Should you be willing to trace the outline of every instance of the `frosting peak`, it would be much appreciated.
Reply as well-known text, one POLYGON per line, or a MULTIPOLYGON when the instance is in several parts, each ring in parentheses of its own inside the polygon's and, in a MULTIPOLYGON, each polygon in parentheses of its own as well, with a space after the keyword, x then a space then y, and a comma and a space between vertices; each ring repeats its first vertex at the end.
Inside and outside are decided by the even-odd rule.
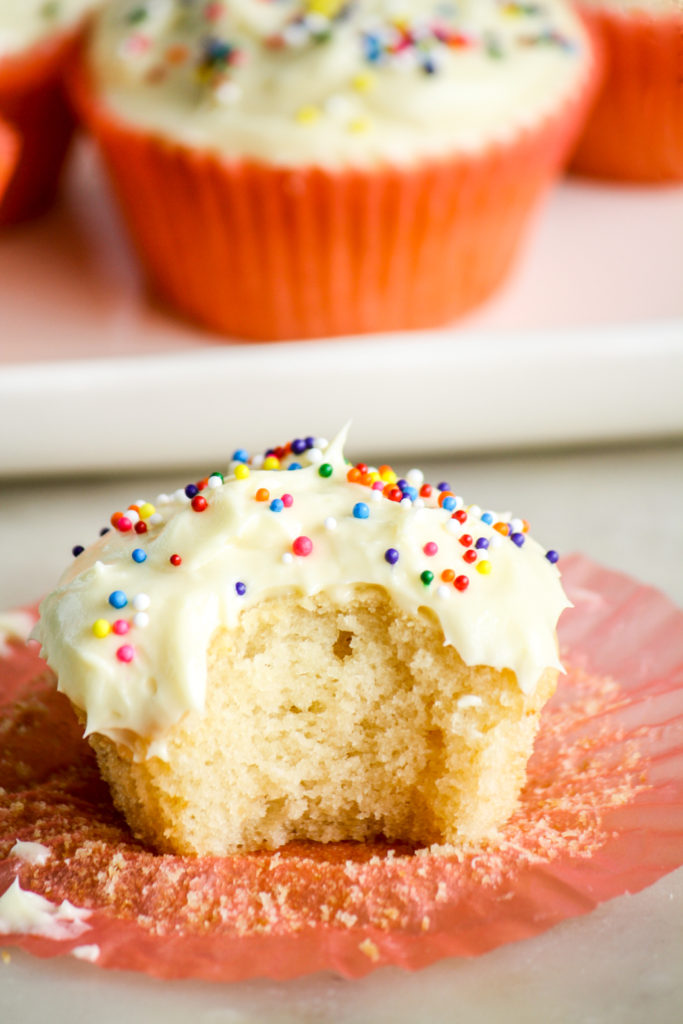
POLYGON ((236 628, 242 610, 266 599, 286 594, 347 596, 354 584, 383 587, 402 610, 415 615, 428 608, 441 623, 445 643, 453 645, 466 663, 513 670, 523 691, 531 692, 545 668, 558 666, 555 632, 558 616, 568 604, 559 581, 555 552, 547 552, 529 537, 527 522, 469 506, 444 482, 432 487, 416 469, 400 480, 389 466, 348 465, 343 454, 345 430, 330 444, 321 439, 298 439, 250 459, 244 450, 236 451, 226 476, 216 473, 151 502, 139 501, 112 516, 113 527, 87 549, 80 549, 57 589, 43 601, 37 633, 45 656, 58 675, 60 688, 87 716, 87 732, 97 732, 129 745, 137 757, 164 755, 164 734, 187 710, 203 710, 205 694, 207 650, 217 627, 236 628))

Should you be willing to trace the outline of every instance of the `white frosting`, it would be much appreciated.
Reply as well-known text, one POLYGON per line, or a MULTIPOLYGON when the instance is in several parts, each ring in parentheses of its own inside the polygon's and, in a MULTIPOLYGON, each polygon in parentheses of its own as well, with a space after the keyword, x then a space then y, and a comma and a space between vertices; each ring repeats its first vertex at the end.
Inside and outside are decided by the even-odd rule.
POLYGON ((207 650, 217 627, 236 628, 243 610, 275 595, 326 593, 343 599, 355 583, 384 587, 399 607, 413 616, 430 608, 442 626, 445 643, 453 645, 467 664, 512 669, 523 691, 532 691, 545 667, 559 668, 555 635, 557 619, 567 604, 556 567, 546 559, 544 550, 527 535, 521 547, 479 517, 491 514, 471 511, 463 525, 432 499, 396 502, 362 484, 348 482, 341 435, 323 453, 316 448, 296 458, 304 468, 290 471, 253 470, 245 480, 229 476, 200 492, 209 504, 205 511, 196 512, 183 492, 157 505, 145 535, 112 530, 76 558, 57 588, 43 603, 36 634, 65 694, 87 715, 87 733, 98 732, 128 746, 138 758, 165 755, 164 735, 186 712, 204 708, 207 650), (259 488, 268 488, 271 500, 289 493, 294 503, 278 512, 254 498, 259 488), (95 636, 92 625, 98 620, 130 626, 125 635, 95 636), (450 569, 470 580, 465 592, 441 580, 442 571, 450 569), (293 542, 304 535, 314 544, 309 556, 294 553, 293 542), (477 560, 467 564, 461 538, 469 533, 477 560), (122 591, 129 603, 118 611, 108 602, 112 592, 122 591), (124 645, 134 650, 131 662, 120 662, 116 651, 124 645), (368 518, 358 519, 352 513, 357 502, 367 505, 368 518), (334 469, 330 478, 319 475, 321 461, 334 469), (389 548, 399 553, 393 566, 384 557, 389 548), (138 547, 147 558, 137 563, 131 554, 138 547), (491 544, 487 550, 473 546, 480 537, 491 544), (426 570, 435 574, 428 586, 420 576, 426 570), (436 554, 424 553, 430 542, 439 546, 436 554), (169 562, 175 553, 183 559, 178 567, 169 562))
POLYGON ((83 17, 97 6, 102 0, 0 0, 0 55, 7 55, 21 52, 57 32, 71 28, 79 24, 83 17))
POLYGON ((86 909, 76 907, 66 900, 57 905, 38 894, 22 889, 17 877, 12 884, 0 898, 0 935, 20 934, 33 935, 56 940, 63 940, 77 937, 90 928, 86 921, 91 912, 86 909))
POLYGON ((75 947, 70 951, 72 956, 80 960, 92 963, 97 962, 100 956, 101 951, 99 945, 95 944, 88 944, 75 947))
POLYGON ((683 14, 683 0, 578 0, 579 6, 600 10, 606 10, 618 12, 641 12, 653 15, 660 15, 683 14))
POLYGON ((23 611, 0 613, 0 657, 8 656, 11 652, 10 641, 25 642, 29 637, 35 622, 35 617, 32 613, 23 611))
POLYGON ((212 150, 231 158, 250 158, 281 166, 406 164, 421 159, 475 151, 517 135, 521 128, 536 125, 578 91, 589 65, 586 36, 565 0, 548 0, 517 5, 501 0, 226 0, 220 4, 181 0, 131 0, 109 5, 98 20, 90 55, 99 89, 110 107, 128 122, 193 147, 212 150))
POLYGON ((36 842, 32 842, 16 841, 10 851, 9 856, 20 860, 25 863, 38 866, 44 866, 47 862, 51 855, 51 850, 43 844, 36 842))

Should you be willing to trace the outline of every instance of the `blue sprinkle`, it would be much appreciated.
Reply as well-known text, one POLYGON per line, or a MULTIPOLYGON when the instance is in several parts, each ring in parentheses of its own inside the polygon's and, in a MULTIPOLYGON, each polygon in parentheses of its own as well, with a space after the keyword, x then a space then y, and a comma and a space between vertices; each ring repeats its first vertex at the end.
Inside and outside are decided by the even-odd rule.
POLYGON ((284 508, 284 504, 282 500, 278 498, 272 500, 269 506, 270 510, 277 513, 281 512, 284 508))
POLYGON ((133 560, 137 563, 142 563, 147 559, 147 555, 145 551, 141 548, 137 548, 132 551, 132 556, 133 560))
POLYGON ((525 537, 523 533, 516 532, 510 535, 510 540, 516 545, 521 548, 525 542, 525 537))
POLYGON ((411 501, 415 501, 418 497, 418 493, 417 489, 407 484, 402 490, 404 497, 408 497, 411 501))
POLYGON ((192 484, 188 484, 184 490, 187 497, 191 499, 199 493, 199 489, 196 485, 192 484))
POLYGON ((384 557, 387 562, 391 565, 395 565, 399 559, 399 552, 394 548, 390 548, 386 550, 384 557))
POLYGON ((78 557, 84 550, 84 547, 81 545, 77 545, 72 548, 72 553, 74 557, 78 557))
POLYGON ((304 453, 307 449, 307 444, 305 439, 296 439, 291 442, 291 451, 296 455, 300 455, 304 453))
POLYGON ((489 525, 493 524, 494 518, 493 514, 489 512, 486 512, 481 515, 481 521, 489 525))
POLYGON ((238 596, 243 596, 246 592, 246 583, 239 581, 235 585, 235 590, 238 596))
POLYGON ((475 547, 478 549, 487 549, 489 546, 489 540, 481 536, 476 542, 475 547))
POLYGON ((547 551, 545 557, 550 563, 555 564, 559 559, 559 555, 557 551, 551 549, 547 551))
POLYGON ((450 512, 455 511, 457 504, 456 500, 454 496, 448 496, 444 498, 442 504, 442 508, 450 512))
POLYGON ((353 512, 353 516, 358 519, 365 519, 369 518, 369 512, 370 514, 369 506, 363 502, 359 502, 354 505, 353 512))
POLYGON ((126 594, 122 591, 116 590, 109 595, 108 601, 111 606, 118 609, 125 607, 128 602, 126 594))
POLYGON ((296 462, 292 462, 288 467, 288 470, 300 470, 302 467, 300 463, 296 462))
POLYGON ((248 462, 249 457, 248 452, 242 448, 235 451, 232 456, 232 461, 236 461, 244 463, 248 462))
POLYGON ((306 449, 312 449, 315 445, 315 438, 312 436, 307 436, 305 439, 306 449))

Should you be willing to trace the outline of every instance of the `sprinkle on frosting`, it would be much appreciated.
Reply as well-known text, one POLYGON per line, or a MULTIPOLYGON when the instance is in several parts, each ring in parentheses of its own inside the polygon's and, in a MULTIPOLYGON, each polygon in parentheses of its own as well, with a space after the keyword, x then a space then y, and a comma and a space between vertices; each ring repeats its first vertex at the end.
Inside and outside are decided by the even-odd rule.
POLYGON ((428 484, 415 468, 401 479, 389 465, 347 464, 343 454, 344 432, 330 444, 323 439, 295 440, 254 456, 239 448, 226 475, 215 473, 178 489, 173 496, 135 502, 126 512, 145 517, 149 529, 143 534, 120 529, 122 512, 111 516, 117 528, 101 536, 74 561, 56 590, 43 602, 37 636, 62 688, 87 715, 88 729, 131 744, 131 734, 143 741, 135 751, 163 755, 163 734, 186 710, 203 707, 207 650, 215 628, 234 626, 245 606, 286 593, 312 594, 325 591, 345 600, 351 584, 383 586, 402 609, 416 615, 424 605, 434 610, 446 637, 467 663, 512 669, 525 692, 532 690, 545 667, 559 667, 554 633, 558 616, 567 603, 560 586, 554 549, 546 551, 528 536, 528 522, 469 506, 446 486, 428 484), (288 472, 294 460, 302 467, 297 473, 288 472), (277 484, 286 471, 287 491, 277 484), (202 497, 201 516, 194 504, 202 497))

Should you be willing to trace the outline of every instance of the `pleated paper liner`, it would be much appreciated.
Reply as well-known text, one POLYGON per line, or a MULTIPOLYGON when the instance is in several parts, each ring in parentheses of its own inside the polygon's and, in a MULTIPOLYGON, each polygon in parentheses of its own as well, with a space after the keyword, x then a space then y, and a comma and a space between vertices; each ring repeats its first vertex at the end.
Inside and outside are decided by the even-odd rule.
POLYGON ((573 157, 572 168, 579 173, 616 180, 647 183, 683 181, 683 11, 661 14, 627 10, 586 8, 579 4, 580 11, 594 36, 602 46, 606 70, 604 82, 573 157))
POLYGON ((228 159, 165 140, 123 122, 98 98, 83 59, 71 80, 76 105, 95 136, 132 240, 151 288, 174 309, 220 334, 248 339, 277 340, 432 326, 448 322, 489 297, 507 275, 537 205, 563 165, 576 138, 595 84, 590 74, 575 98, 543 123, 481 153, 406 168, 392 167, 331 171, 316 167, 284 168, 228 159))
POLYGON ((47 209, 55 197, 62 168, 75 125, 74 118, 65 93, 62 74, 73 59, 80 33, 70 30, 33 47, 25 53, 0 58, 0 116, 12 124, 21 139, 20 155, 4 197, 0 202, 0 225, 18 222, 37 215, 47 209))
POLYGON ((604 900, 643 888, 683 863, 683 616, 659 593, 576 555, 563 562, 564 581, 575 607, 563 615, 559 634, 567 672, 546 711, 518 811, 502 832, 500 844, 468 850, 419 850, 388 843, 291 844, 277 852, 219 858, 155 855, 135 841, 114 809, 71 710, 33 648, 12 642, 0 668, 0 893, 15 882, 57 905, 63 900, 90 912, 84 921, 62 918, 60 939, 38 934, 5 934, 0 941, 46 958, 84 949, 101 967, 136 970, 167 978, 190 977, 219 981, 265 976, 279 980, 327 969, 355 978, 388 963, 413 970, 448 956, 476 956, 505 943, 537 935, 562 920, 588 913, 604 900), (31 865, 9 855, 16 840, 42 842, 52 853, 45 866, 31 865))

